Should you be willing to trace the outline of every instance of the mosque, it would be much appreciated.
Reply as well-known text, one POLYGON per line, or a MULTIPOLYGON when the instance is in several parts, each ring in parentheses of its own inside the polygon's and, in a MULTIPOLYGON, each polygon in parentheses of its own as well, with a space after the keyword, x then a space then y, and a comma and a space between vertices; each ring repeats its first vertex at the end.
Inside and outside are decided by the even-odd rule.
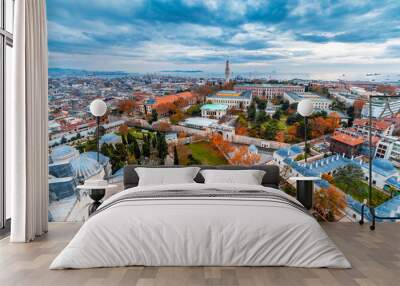
MULTIPOLYGON (((50 207, 49 214, 50 220, 55 217, 59 220, 60 213, 67 213, 68 211, 58 209, 61 208, 72 208, 74 202, 79 195, 76 187, 88 179, 106 179, 113 183, 117 183, 122 182, 123 168, 112 175, 111 170, 111 164, 109 158, 100 153, 98 162, 97 159, 97 152, 91 151, 81 153, 74 147, 67 145, 61 145, 52 149, 49 156, 49 197, 50 207), (59 208, 52 208, 52 203, 59 208)), ((100 141, 102 143, 113 144, 121 142, 121 137, 113 133, 104 135, 100 141)))

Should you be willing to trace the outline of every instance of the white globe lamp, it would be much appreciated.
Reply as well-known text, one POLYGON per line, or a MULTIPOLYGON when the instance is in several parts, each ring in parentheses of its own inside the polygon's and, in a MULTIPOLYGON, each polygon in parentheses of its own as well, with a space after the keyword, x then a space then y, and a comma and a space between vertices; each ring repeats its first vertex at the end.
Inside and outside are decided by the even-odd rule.
POLYGON ((308 99, 303 99, 305 100, 300 101, 298 105, 297 110, 300 115, 304 117, 308 117, 311 116, 314 110, 312 101, 308 99))
POLYGON ((99 99, 97 99, 93 101, 92 102, 90 105, 90 110, 91 114, 97 117, 101 117, 102 116, 106 113, 107 109, 107 105, 106 104, 103 100, 99 99))
POLYGON ((305 100, 300 101, 298 105, 297 110, 300 115, 304 117, 304 125, 305 141, 304 154, 305 162, 307 162, 308 143, 307 142, 307 126, 308 122, 307 118, 312 115, 312 114, 314 110, 312 101, 308 99, 303 99, 305 100))
POLYGON ((99 134, 100 120, 100 116, 101 118, 105 114, 107 110, 107 106, 105 102, 103 100, 99 99, 95 99, 95 100, 91 102, 90 107, 90 111, 92 115, 96 117, 97 127, 96 133, 97 153, 97 160, 99 163, 99 134))

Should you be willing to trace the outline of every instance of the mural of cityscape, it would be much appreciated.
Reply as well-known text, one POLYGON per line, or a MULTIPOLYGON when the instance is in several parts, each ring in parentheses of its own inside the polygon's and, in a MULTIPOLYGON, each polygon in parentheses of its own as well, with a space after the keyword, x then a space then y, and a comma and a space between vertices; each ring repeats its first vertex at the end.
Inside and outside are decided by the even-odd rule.
POLYGON ((127 164, 153 165, 251 165, 274 164, 280 167, 281 189, 295 196, 295 182, 288 178, 295 176, 316 177, 314 197, 314 215, 322 221, 355 222, 360 218, 362 204, 369 198, 369 166, 372 166, 372 191, 371 204, 379 216, 400 216, 400 96, 400 81, 398 53, 400 43, 389 33, 381 33, 381 27, 392 26, 390 3, 379 9, 367 1, 339 1, 328 8, 313 1, 195 1, 92 1, 48 0, 49 60, 49 221, 83 221, 87 219, 89 206, 92 202, 86 190, 77 187, 89 179, 103 179, 115 186, 106 190, 106 198, 122 190, 123 170, 127 164), (90 110, 90 103, 101 98, 107 105, 107 111, 99 120, 100 128, 90 110), (312 103, 313 113, 306 118, 298 113, 298 104, 305 99, 312 103))

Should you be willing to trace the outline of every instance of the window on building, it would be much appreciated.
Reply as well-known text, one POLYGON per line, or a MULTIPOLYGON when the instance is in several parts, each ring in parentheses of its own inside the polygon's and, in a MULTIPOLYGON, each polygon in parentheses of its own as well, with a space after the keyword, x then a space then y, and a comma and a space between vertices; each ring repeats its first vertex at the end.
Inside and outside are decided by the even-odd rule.
POLYGON ((0 73, 0 98, 1 96, 0 105, 0 143, 0 228, 3 229, 8 224, 7 222, 11 216, 10 209, 10 195, 4 187, 4 156, 5 152, 4 147, 4 130, 5 124, 4 120, 5 104, 5 99, 9 97, 11 93, 11 76, 13 63, 12 52, 13 42, 14 0, 0 0, 0 59, 1 64, 0 73))

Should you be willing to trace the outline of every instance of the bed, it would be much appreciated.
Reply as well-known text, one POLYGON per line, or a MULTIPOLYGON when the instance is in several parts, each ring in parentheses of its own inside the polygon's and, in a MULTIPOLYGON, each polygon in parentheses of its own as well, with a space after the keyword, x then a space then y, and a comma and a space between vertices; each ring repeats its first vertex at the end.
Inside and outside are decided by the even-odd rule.
POLYGON ((140 265, 149 266, 271 266, 351 268, 348 261, 315 220, 298 201, 278 189, 279 169, 274 166, 263 166, 243 167, 223 166, 217 167, 201 166, 201 170, 242 170, 257 169, 265 171, 260 185, 229 183, 205 183, 200 171, 191 183, 139 186, 138 166, 127 166, 124 171, 124 182, 125 190, 107 199, 91 217, 84 224, 72 240, 51 264, 50 269, 109 267, 140 265))

